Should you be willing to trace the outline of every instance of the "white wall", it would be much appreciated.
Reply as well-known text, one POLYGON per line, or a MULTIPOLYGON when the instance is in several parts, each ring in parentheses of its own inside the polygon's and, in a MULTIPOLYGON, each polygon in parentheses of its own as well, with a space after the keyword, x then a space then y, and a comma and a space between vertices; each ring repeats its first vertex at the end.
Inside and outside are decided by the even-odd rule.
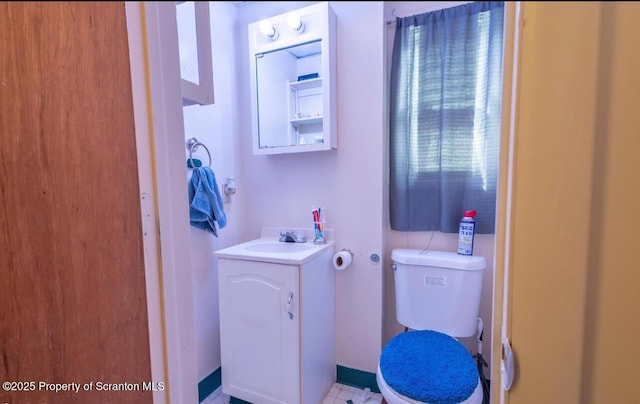
POLYGON ((348 248, 355 253, 353 264, 346 270, 336 273, 336 360, 339 365, 375 373, 382 342, 382 265, 373 263, 368 259, 371 254, 383 255, 382 244, 384 225, 382 219, 383 156, 384 88, 384 39, 382 2, 330 2, 337 18, 337 58, 338 146, 337 150, 286 155, 253 156, 251 147, 250 104, 247 35, 247 23, 309 5, 314 2, 255 2, 239 7, 237 39, 239 85, 238 92, 241 102, 238 107, 240 117, 239 137, 243 170, 242 183, 249 208, 243 213, 246 217, 245 239, 259 237, 260 226, 312 227, 311 205, 326 207, 327 227, 335 230, 336 250, 348 248))
MULTIPOLYGON (((213 251, 244 241, 241 237, 244 224, 243 217, 244 184, 240 178, 240 170, 236 123, 240 119, 237 107, 237 79, 235 60, 234 23, 238 9, 229 2, 210 2, 210 8, 212 38, 215 104, 203 106, 194 105, 183 108, 185 132, 185 140, 194 137, 207 146, 211 154, 212 161, 211 165, 221 192, 226 177, 236 177, 238 190, 236 194, 225 198, 224 208, 227 218, 227 227, 218 230, 218 237, 194 227, 190 227, 190 245, 193 276, 193 292, 195 319, 195 333, 199 382, 221 366, 218 297, 218 276, 213 255, 213 251)), ((203 164, 208 164, 208 157, 205 150, 201 147, 194 153, 194 157, 202 160, 203 164)), ((185 165, 188 152, 185 146, 185 165)))
MULTIPOLYGON (((247 23, 310 5, 315 2, 247 2, 237 7, 230 2, 211 2, 215 105, 185 107, 185 138, 196 137, 210 148, 213 166, 220 187, 226 176, 236 176, 238 191, 225 206, 229 224, 216 238, 199 229, 191 228, 191 255, 194 268, 194 297, 198 367, 200 381, 220 366, 217 276, 212 251, 258 237, 262 226, 311 227, 311 205, 327 207, 327 227, 335 230, 336 251, 348 247, 355 255, 351 267, 336 274, 336 361, 339 365, 374 373, 383 344, 403 328, 396 322, 390 253, 393 248, 424 248, 431 238, 430 248, 455 251, 458 235, 427 232, 398 232, 389 230, 387 210, 388 159, 387 154, 387 90, 388 58, 394 28, 384 22, 393 19, 392 10, 399 16, 411 15, 462 3, 428 2, 330 2, 337 16, 338 146, 337 150, 285 155, 253 156, 252 149, 247 23), (380 255, 381 263, 373 263, 369 258, 371 254, 380 255)), ((485 324, 484 357, 489 360, 491 321, 494 236, 478 235, 474 252, 487 258, 483 294, 480 311, 485 324)), ((462 341, 475 352, 477 347, 473 341, 462 341)), ((198 152, 195 156, 206 162, 207 156, 198 152)))

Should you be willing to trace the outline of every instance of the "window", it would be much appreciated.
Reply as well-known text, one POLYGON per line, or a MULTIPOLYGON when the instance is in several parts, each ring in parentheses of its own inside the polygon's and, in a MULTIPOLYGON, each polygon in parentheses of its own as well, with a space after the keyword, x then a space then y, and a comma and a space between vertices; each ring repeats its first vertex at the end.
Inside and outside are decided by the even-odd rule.
POLYGON ((476 233, 493 233, 495 225, 495 208, 500 126, 500 101, 501 93, 504 2, 476 2, 410 17, 397 18, 391 69, 390 142, 390 216, 392 229, 406 231, 429 231, 458 232, 458 222, 464 211, 474 209, 478 211, 476 233))

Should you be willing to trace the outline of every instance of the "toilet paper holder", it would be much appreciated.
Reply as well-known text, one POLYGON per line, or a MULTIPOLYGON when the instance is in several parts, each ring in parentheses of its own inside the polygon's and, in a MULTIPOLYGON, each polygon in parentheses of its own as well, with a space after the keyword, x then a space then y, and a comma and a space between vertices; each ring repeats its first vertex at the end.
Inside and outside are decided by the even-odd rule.
POLYGON ((351 265, 354 254, 349 249, 343 248, 333 256, 333 265, 336 270, 343 270, 351 265))

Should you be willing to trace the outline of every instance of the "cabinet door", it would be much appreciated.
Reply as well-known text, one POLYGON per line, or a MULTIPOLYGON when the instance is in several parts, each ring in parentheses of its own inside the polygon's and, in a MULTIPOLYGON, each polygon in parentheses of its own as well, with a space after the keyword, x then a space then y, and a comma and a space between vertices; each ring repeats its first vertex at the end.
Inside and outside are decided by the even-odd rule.
POLYGON ((299 295, 299 278, 297 266, 227 259, 220 259, 218 264, 220 305, 222 389, 225 393, 237 398, 256 403, 298 403, 300 399, 300 380, 299 295))
POLYGON ((176 11, 180 60, 180 65, 182 84, 183 106, 196 104, 207 105, 214 104, 212 55, 210 17, 210 7, 209 2, 177 1, 176 6, 176 11))

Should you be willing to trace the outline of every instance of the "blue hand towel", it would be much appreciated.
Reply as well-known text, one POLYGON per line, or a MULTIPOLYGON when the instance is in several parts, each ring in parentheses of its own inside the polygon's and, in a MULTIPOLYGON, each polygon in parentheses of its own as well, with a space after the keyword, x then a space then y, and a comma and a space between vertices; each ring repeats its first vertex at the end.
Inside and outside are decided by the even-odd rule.
POLYGON ((224 210, 223 201, 218 188, 214 173, 210 167, 197 167, 193 169, 191 180, 189 184, 190 218, 190 224, 195 227, 206 230, 217 237, 216 221, 220 229, 226 227, 226 216, 224 210))

